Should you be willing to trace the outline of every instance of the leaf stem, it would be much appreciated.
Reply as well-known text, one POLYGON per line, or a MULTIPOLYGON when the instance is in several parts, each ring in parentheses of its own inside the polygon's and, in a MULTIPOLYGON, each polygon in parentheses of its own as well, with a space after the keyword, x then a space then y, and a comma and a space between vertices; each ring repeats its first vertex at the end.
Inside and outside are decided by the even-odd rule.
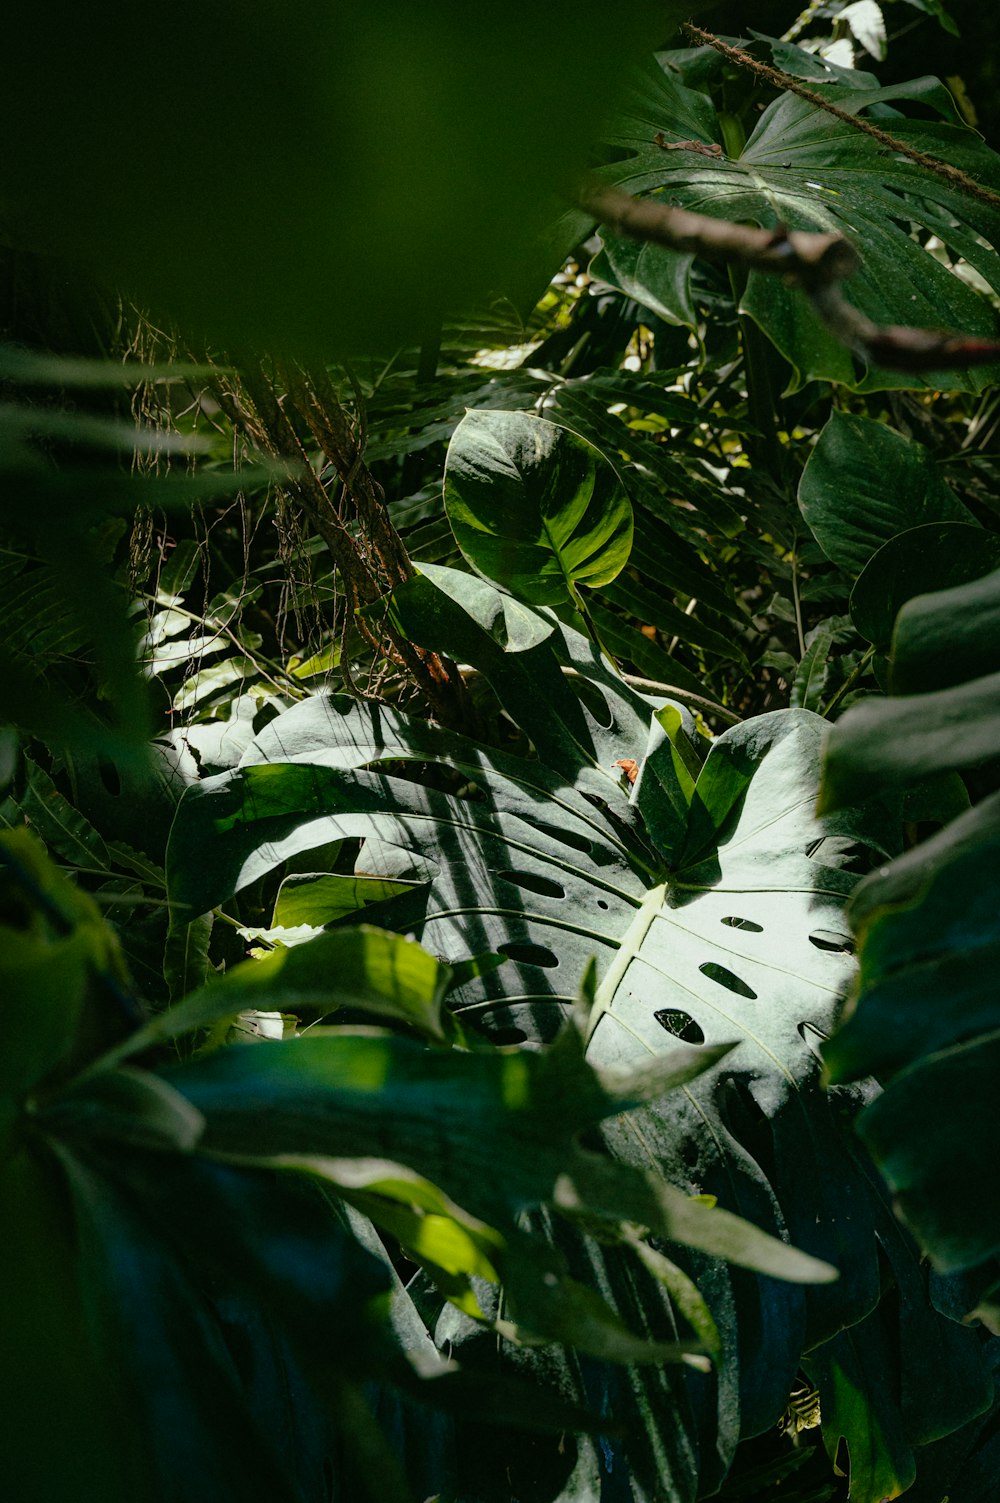
POLYGON ((800 659, 805 657, 806 651, 798 576, 798 568, 797 547, 793 547, 791 554, 791 579, 795 619, 800 659))
POLYGON ((875 646, 871 645, 860 660, 821 712, 824 718, 828 718, 865 671, 875 654, 875 646))

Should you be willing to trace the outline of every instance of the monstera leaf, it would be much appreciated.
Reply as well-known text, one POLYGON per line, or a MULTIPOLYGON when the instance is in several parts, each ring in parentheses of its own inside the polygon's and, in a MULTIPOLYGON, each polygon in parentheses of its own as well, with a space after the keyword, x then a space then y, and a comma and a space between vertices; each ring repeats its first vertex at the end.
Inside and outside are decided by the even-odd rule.
MULTIPOLYGON (((833 1270, 628 1165, 614 1168, 576 1140, 596 1123, 689 1080, 722 1052, 682 1050, 638 1072, 594 1070, 575 1024, 545 1055, 450 1043, 442 1037, 440 997, 454 974, 411 940, 363 926, 339 929, 308 945, 242 964, 128 1033, 105 1016, 128 984, 114 938, 94 904, 55 870, 27 830, 0 835, 0 1001, 5 1047, 0 1076, 0 1200, 6 1228, 0 1263, 9 1295, 0 1306, 0 1328, 11 1374, 4 1387, 3 1475, 18 1495, 158 1502, 182 1495, 199 1503, 237 1489, 248 1500, 317 1497, 338 1446, 367 1477, 348 1496, 405 1497, 408 1489, 371 1420, 358 1431, 360 1384, 379 1385, 383 1404, 427 1403, 465 1416, 564 1432, 601 1425, 597 1411, 499 1374, 462 1373, 437 1355, 366 1214, 399 1240, 464 1309, 483 1318, 472 1281, 503 1281, 521 1339, 563 1341, 589 1356, 616 1362, 697 1361, 715 1333, 702 1301, 678 1269, 669 1278, 690 1320, 685 1339, 656 1341, 628 1328, 604 1298, 571 1278, 559 1253, 516 1225, 523 1212, 551 1203, 614 1225, 638 1223, 797 1278, 830 1277, 833 1270), (193 1051, 192 1039, 249 1007, 392 1020, 410 1029, 311 1027, 307 1037, 218 1049, 218 1036, 193 1051), (123 1405, 130 1409, 127 1436, 115 1438, 123 1405), (170 1418, 184 1424, 184 1448, 176 1447, 170 1418), (150 1069, 165 1042, 168 1068, 150 1069)), ((640 1256, 656 1256, 635 1234, 640 1256)))
MULTIPOLYGON (((676 705, 643 698, 616 679, 589 643, 544 612, 536 618, 551 629, 503 645, 501 595, 481 580, 460 583, 441 568, 401 586, 392 604, 398 620, 423 641, 481 669, 539 753, 522 759, 392 712, 321 695, 277 717, 257 738, 238 768, 191 789, 178 812, 169 861, 172 901, 194 915, 335 841, 361 840, 356 872, 415 879, 397 896, 366 908, 364 917, 411 934, 453 966, 491 950, 506 963, 459 981, 448 996, 462 1023, 504 1043, 553 1046, 589 961, 597 958, 587 1058, 602 1069, 645 1069, 688 1053, 736 1045, 676 1093, 606 1123, 603 1142, 615 1161, 700 1193, 838 1268, 837 1283, 805 1289, 721 1262, 699 1238, 656 1237, 649 1248, 696 1273, 719 1333, 724 1359, 712 1378, 645 1369, 625 1385, 609 1365, 565 1356, 562 1382, 625 1427, 629 1443, 579 1444, 579 1485, 594 1488, 611 1467, 632 1469, 634 1497, 688 1498, 719 1483, 738 1439, 775 1422, 804 1352, 872 1316, 881 1294, 876 1227, 888 1219, 884 1196, 840 1125, 857 1107, 849 1092, 822 1093, 817 1043, 832 1027, 853 964, 842 912, 863 821, 854 813, 819 821, 814 812, 823 721, 806 711, 779 712, 732 728, 708 749, 676 705), (417 781, 427 763, 441 769, 434 788, 417 781), (635 762, 633 782, 615 764, 635 762), (455 793, 439 791, 449 770, 455 793)), ((823 1378, 830 1391, 831 1424, 859 1454, 874 1432, 895 1437, 887 1462, 858 1477, 858 1498, 882 1498, 889 1467, 901 1488, 912 1472, 912 1445, 921 1437, 906 1404, 849 1354, 832 1352, 823 1378), (852 1405, 834 1403, 846 1383, 861 1388, 852 1405)), ((551 1230, 574 1278, 600 1290, 629 1326, 660 1342, 678 1338, 678 1313, 654 1267, 562 1224, 551 1230)), ((868 809, 864 837, 883 854, 893 850, 892 818, 868 809)), ((449 1316, 442 1336, 476 1355, 479 1328, 449 1316)), ((891 1252, 912 1290, 922 1276, 903 1238, 891 1252)), ((986 1405, 988 1384, 979 1375, 961 1417, 986 1405)), ((961 1360, 977 1364, 976 1336, 958 1332, 961 1360)), ((885 1312, 880 1339, 898 1345, 899 1328, 885 1312)), ((926 1305, 931 1331, 941 1319, 926 1305)))
MULTIPOLYGON (((1000 288, 1000 260, 991 248, 1000 233, 998 210, 961 192, 941 176, 900 155, 797 95, 783 94, 764 111, 748 141, 732 156, 709 97, 683 85, 667 54, 636 88, 629 104, 605 135, 618 158, 601 175, 635 194, 661 194, 666 202, 732 221, 841 234, 858 247, 865 265, 847 284, 848 297, 876 323, 958 328, 987 338, 996 336, 996 318, 988 302, 924 246, 919 237, 934 236, 996 288, 1000 288)), ((804 296, 772 276, 751 272, 740 304, 793 366, 795 386, 820 377, 863 391, 921 381, 872 370, 858 376, 851 353, 828 333, 804 296)), ((947 118, 953 108, 948 93, 930 79, 883 89, 862 86, 812 83, 842 110, 866 120, 870 107, 915 100, 946 116, 945 120, 891 118, 891 131, 911 148, 962 168, 979 183, 1000 183, 1000 161, 975 134, 947 118)), ((691 322, 691 295, 685 274, 692 258, 668 251, 636 250, 607 235, 600 274, 616 277, 629 295, 679 322, 691 322)), ((994 367, 976 374, 953 373, 949 380, 955 388, 978 390, 997 378, 994 367)))

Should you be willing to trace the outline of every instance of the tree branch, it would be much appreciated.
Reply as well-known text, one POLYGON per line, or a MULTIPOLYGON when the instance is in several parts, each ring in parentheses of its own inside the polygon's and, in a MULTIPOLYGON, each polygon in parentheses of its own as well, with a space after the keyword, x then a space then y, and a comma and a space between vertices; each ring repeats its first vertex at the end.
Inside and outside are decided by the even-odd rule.
POLYGON ((862 266, 857 250, 844 238, 836 234, 764 229, 706 216, 648 198, 638 199, 618 188, 591 178, 578 191, 576 203, 614 234, 784 277, 787 282, 806 292, 820 318, 833 334, 862 358, 881 367, 914 373, 945 368, 965 368, 1000 360, 1000 342, 968 337, 960 333, 893 325, 879 326, 845 299, 839 284, 862 266))
POLYGON ((915 149, 903 140, 842 109, 816 90, 811 89, 790 75, 753 58, 743 49, 730 46, 715 35, 688 22, 682 27, 690 39, 699 44, 711 47, 732 62, 752 72, 778 89, 795 94, 857 130, 872 137, 888 149, 911 160, 942 178, 958 190, 995 207, 1000 207, 1000 194, 985 187, 960 169, 929 154, 915 149))

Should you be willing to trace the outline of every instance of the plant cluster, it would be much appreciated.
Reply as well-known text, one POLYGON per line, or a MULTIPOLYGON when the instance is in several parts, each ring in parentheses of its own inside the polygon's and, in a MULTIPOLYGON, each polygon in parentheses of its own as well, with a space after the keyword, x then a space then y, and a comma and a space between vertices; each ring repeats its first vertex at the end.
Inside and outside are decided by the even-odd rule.
MULTIPOLYGON (((869 0, 806 10, 785 38, 721 38, 690 27, 634 71, 604 121, 587 170, 531 252, 546 277, 473 305, 465 281, 420 310, 421 342, 372 354, 353 311, 332 361, 308 340, 238 339, 222 293, 218 326, 157 273, 145 287, 126 246, 112 268, 125 286, 66 295, 35 250, 9 253, 20 295, 0 354, 6 507, 0 537, 0 1166, 4 1479, 11 1497, 110 1503, 440 1498, 443 1503, 692 1503, 701 1498, 974 1503, 1000 1475, 1000 1203, 996 1198, 1000 808, 999 163, 936 78, 883 87, 861 59, 885 55, 884 12, 869 0)), ((910 4, 952 26, 938 0, 910 4)))

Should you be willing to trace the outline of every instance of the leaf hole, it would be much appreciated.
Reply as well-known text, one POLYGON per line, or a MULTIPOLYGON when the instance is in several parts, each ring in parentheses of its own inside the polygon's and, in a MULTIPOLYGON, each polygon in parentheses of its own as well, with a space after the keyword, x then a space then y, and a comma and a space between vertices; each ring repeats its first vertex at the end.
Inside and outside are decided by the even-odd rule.
POLYGON ((606 697, 598 685, 582 677, 574 681, 573 687, 581 700, 586 711, 599 726, 605 729, 610 729, 614 722, 614 715, 606 697))
POLYGON ((497 946, 498 951, 514 961, 544 968, 556 968, 559 964, 559 960, 555 953, 546 947, 528 942, 509 941, 497 946))
POLYGON ((704 1032, 698 1023, 686 1012, 676 1009, 661 1009, 654 1013, 655 1020, 670 1034, 685 1042, 692 1044, 703 1044, 705 1039, 704 1032))
POLYGON ((828 930, 818 930, 809 935, 809 942, 819 950, 836 953, 847 954, 854 954, 854 946, 852 940, 847 936, 828 930))
POLYGON ((528 1036, 522 1029, 510 1026, 490 1030, 489 1035, 490 1041, 497 1046, 506 1046, 523 1044, 527 1042, 528 1036))
POLYGON ((746 983, 733 973, 724 967, 713 962, 708 962, 699 966, 700 972, 710 979, 736 994, 749 999, 756 999, 757 995, 746 983))
POLYGON ((606 911, 609 909, 609 905, 607 901, 602 898, 597 898, 597 906, 602 910, 606 911))
POLYGON ((728 916, 721 919, 723 924, 733 928, 745 931, 758 933, 763 932, 762 926, 755 922, 747 919, 736 916, 728 916))
POLYGON ((548 897, 562 899, 566 896, 565 890, 559 883, 548 878, 531 873, 512 871, 498 873, 501 879, 523 889, 548 897))
POLYGON ((797 1031, 802 1041, 816 1058, 822 1060, 820 1049, 823 1042, 827 1039, 828 1035, 808 1022, 800 1022, 797 1026, 797 1031))
POLYGON ((590 855, 592 851, 591 842, 583 837, 569 830, 551 826, 547 824, 532 820, 532 825, 540 833, 585 855, 590 855))
POLYGON ((101 782, 108 793, 114 797, 121 796, 121 780, 116 766, 108 758, 102 757, 98 761, 98 772, 101 782))

